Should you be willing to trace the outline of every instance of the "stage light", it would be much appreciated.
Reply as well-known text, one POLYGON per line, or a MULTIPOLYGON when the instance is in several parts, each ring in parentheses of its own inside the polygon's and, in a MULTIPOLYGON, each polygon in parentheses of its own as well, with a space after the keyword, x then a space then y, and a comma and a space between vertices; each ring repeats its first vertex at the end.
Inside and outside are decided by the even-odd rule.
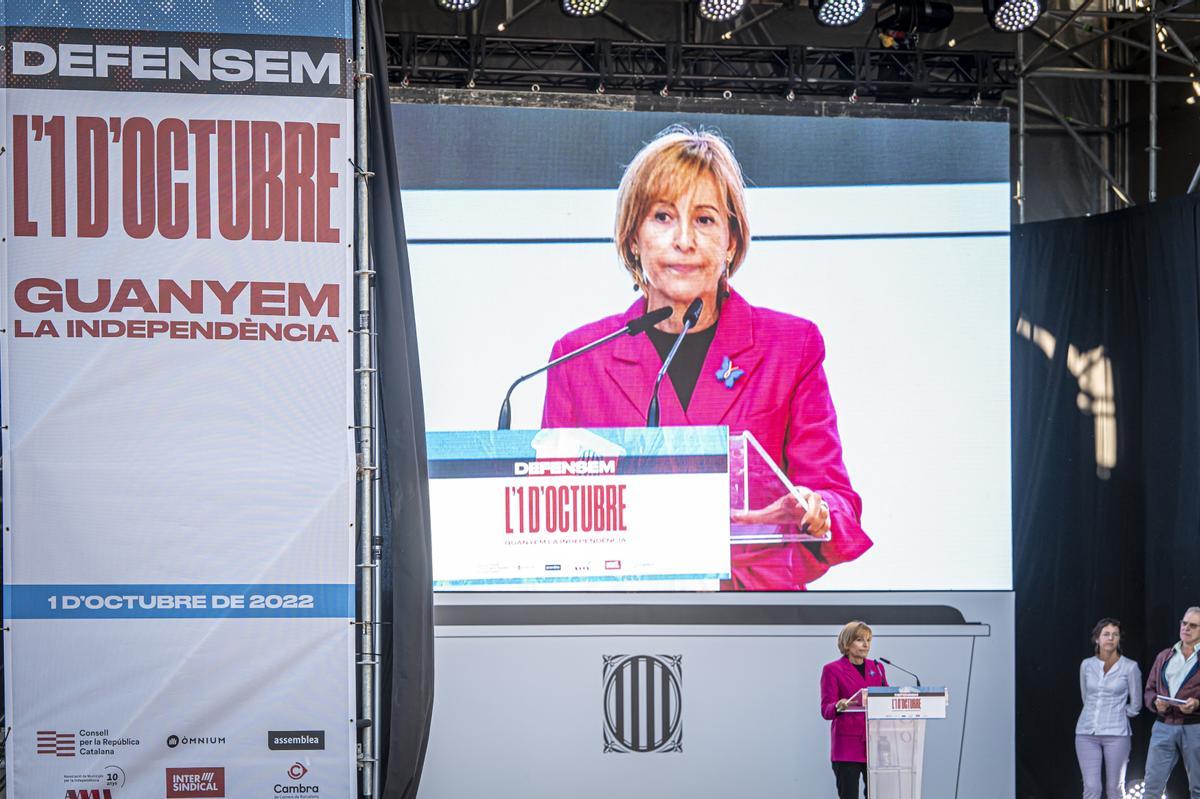
POLYGON ((727 21, 737 16, 743 11, 747 0, 698 0, 698 13, 703 19, 714 22, 727 21))
POLYGON ((983 11, 990 25, 997 31, 1012 33, 1030 30, 1040 17, 1044 9, 1044 0, 982 0, 983 11))
POLYGON ((812 11, 817 22, 824 26, 836 27, 849 25, 858 21, 864 14, 867 4, 866 0, 810 0, 812 11))
POLYGON ((938 0, 886 0, 876 13, 875 26, 879 31, 896 31, 908 34, 931 33, 945 29, 952 23, 954 16, 953 6, 949 3, 938 0))
POLYGON ((455 12, 463 12, 471 10, 479 4, 480 0, 437 0, 438 6, 443 10, 455 12))
POLYGON ((596 15, 603 11, 608 4, 608 0, 562 0, 561 5, 563 12, 569 16, 578 17, 587 17, 596 15))

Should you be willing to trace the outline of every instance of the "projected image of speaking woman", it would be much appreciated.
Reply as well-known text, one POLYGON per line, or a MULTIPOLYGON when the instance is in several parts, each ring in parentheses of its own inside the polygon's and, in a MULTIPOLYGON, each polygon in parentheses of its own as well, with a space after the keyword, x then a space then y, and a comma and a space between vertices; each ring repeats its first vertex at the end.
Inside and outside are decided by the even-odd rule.
POLYGON ((816 537, 831 533, 830 541, 733 545, 731 588, 757 590, 800 590, 834 565, 856 558, 872 545, 860 526, 861 500, 852 488, 843 460, 835 413, 823 367, 824 341, 811 321, 753 305, 734 290, 731 281, 746 262, 750 239, 742 172, 728 144, 717 135, 676 126, 663 132, 637 154, 624 173, 618 192, 615 242, 620 260, 641 295, 627 310, 567 333, 553 346, 552 359, 616 329, 649 310, 670 306, 674 313, 646 336, 622 337, 615 346, 595 350, 549 372, 542 427, 605 427, 644 426, 655 377, 683 324, 683 313, 697 297, 703 301, 701 313, 670 366, 660 394, 662 425, 727 425, 732 435, 749 430, 804 495, 803 501, 788 493, 763 509, 735 513, 733 520, 745 524, 791 525, 816 537))

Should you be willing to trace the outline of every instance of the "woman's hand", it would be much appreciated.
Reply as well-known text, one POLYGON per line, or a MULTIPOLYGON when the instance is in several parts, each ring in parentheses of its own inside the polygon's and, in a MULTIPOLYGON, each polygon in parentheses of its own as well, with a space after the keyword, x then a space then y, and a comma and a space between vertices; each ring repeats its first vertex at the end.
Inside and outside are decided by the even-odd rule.
POLYGON ((836 709, 838 713, 843 712, 848 704, 849 700, 847 699, 840 699, 836 704, 836 709))
POLYGON ((740 524, 790 524, 798 526, 802 533, 816 537, 823 537, 831 530, 830 512, 827 504, 818 493, 804 488, 796 489, 804 498, 803 503, 795 493, 786 494, 766 507, 758 510, 732 510, 730 516, 732 522, 740 524))

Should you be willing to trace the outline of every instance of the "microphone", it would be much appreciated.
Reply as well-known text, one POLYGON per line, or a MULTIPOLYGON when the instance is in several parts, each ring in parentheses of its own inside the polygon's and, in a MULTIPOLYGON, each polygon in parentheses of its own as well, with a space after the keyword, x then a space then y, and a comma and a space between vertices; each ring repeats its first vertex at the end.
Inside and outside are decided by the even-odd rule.
POLYGON ((661 383, 685 336, 698 320, 703 307, 703 302, 701 298, 695 298, 685 311, 683 317, 683 326, 666 358, 664 358, 662 366, 656 377, 652 397, 647 410, 647 427, 659 427, 660 406, 658 396, 661 383))
POLYGON ((631 320, 618 330, 547 363, 535 370, 519 377, 510 385, 504 399, 499 413, 498 430, 510 430, 511 418, 510 397, 516 387, 523 382, 559 364, 572 359, 613 340, 624 334, 635 336, 648 330, 672 315, 673 309, 669 307, 662 307, 631 320))
POLYGON ((920 687, 921 683, 918 676, 916 674, 901 667, 889 660, 880 656, 878 660, 901 671, 914 677, 916 681, 916 687, 920 687))

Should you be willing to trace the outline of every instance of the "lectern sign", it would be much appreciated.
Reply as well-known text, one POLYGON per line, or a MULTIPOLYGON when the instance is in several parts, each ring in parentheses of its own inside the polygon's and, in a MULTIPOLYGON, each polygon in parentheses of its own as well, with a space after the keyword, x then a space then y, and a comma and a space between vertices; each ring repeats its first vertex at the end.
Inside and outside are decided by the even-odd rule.
POLYGON ((867 714, 869 719, 904 719, 945 718, 948 701, 946 689, 939 687, 884 687, 870 689, 867 700, 867 714))
POLYGON ((646 429, 564 429, 428 433, 431 514, 435 539, 433 566, 434 587, 442 589, 515 586, 657 588, 671 587, 711 588, 730 575, 728 433, 725 427, 678 427, 646 429))

